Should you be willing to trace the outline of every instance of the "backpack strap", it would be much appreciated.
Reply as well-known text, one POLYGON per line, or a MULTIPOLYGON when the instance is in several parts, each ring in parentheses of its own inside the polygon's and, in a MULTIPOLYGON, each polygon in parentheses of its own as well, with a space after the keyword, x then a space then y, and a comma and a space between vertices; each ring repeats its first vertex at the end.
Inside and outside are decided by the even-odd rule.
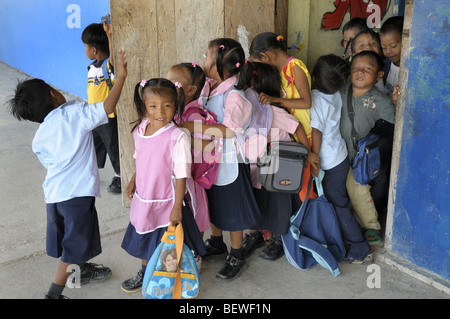
POLYGON ((102 66, 103 75, 106 82, 110 90, 112 90, 113 85, 112 84, 108 71, 107 65, 109 61, 109 58, 106 58, 103 63, 102 66))
POLYGON ((300 235, 299 241, 298 243, 300 248, 309 251, 314 259, 323 267, 331 272, 333 276, 337 277, 340 273, 339 266, 333 254, 326 248, 318 242, 306 236, 300 235))
POLYGON ((347 109, 352 128, 351 133, 351 137, 353 144, 354 149, 357 150, 357 143, 359 136, 355 129, 354 124, 355 114, 353 106, 353 92, 352 85, 350 85, 347 94, 347 109))
POLYGON ((384 62, 384 66, 383 85, 386 86, 387 80, 391 66, 391 62, 387 57, 384 62))
POLYGON ((168 225, 168 231, 175 233, 176 250, 177 260, 177 269, 173 288, 172 299, 181 299, 182 295, 182 287, 180 267, 182 262, 182 255, 184 240, 184 234, 181 222, 176 226, 168 225))

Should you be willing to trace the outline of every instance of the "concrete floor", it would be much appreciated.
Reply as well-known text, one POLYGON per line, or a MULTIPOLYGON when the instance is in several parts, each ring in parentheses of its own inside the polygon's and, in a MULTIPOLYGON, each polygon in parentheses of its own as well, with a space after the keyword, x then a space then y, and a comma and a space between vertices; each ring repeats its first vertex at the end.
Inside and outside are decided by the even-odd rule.
MULTIPOLYGON (((2 206, 0 213, 0 299, 41 299, 46 292, 54 276, 58 262, 45 254, 46 208, 43 197, 42 186, 46 172, 30 148, 38 124, 16 121, 6 110, 5 103, 13 94, 17 82, 28 76, 0 61, 0 202, 2 206)), ((385 249, 381 246, 376 246, 375 267, 380 276, 380 287, 371 288, 373 269, 366 266, 341 264, 341 275, 334 277, 322 267, 316 266, 307 271, 300 271, 291 266, 284 257, 274 262, 265 261, 259 257, 259 250, 248 258, 249 267, 238 280, 228 283, 217 282, 214 278, 223 261, 219 258, 203 261, 201 272, 202 285, 198 299, 379 299, 450 299, 450 295, 400 270, 387 261, 385 249)), ((128 209, 121 206, 121 196, 109 194, 106 190, 114 174, 109 162, 107 167, 100 171, 102 198, 96 199, 102 237, 103 253, 92 261, 111 267, 113 273, 112 277, 104 283, 86 285, 79 289, 65 289, 64 294, 72 299, 143 299, 140 293, 130 294, 124 293, 120 288, 121 282, 136 274, 140 266, 139 261, 129 255, 120 247, 124 232, 128 222, 128 209)), ((224 238, 229 242, 229 237, 226 232, 224 238)))

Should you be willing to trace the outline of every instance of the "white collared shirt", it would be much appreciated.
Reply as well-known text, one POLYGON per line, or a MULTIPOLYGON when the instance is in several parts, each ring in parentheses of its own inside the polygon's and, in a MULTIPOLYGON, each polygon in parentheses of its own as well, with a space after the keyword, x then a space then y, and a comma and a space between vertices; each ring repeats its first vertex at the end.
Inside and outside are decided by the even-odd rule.
POLYGON ((55 203, 65 201, 77 197, 94 196, 100 198, 99 175, 93 140, 92 130, 98 126, 108 122, 108 117, 104 109, 103 103, 90 104, 71 101, 62 105, 48 114, 36 133, 32 145, 33 152, 37 155, 41 163, 48 170, 43 186, 46 203, 55 203))
POLYGON ((324 170, 328 170, 340 164, 347 156, 347 150, 345 142, 341 136, 340 129, 340 125, 342 105, 342 100, 339 91, 334 94, 325 94, 317 90, 311 90, 312 105, 310 110, 311 112, 311 127, 316 129, 322 132, 322 142, 319 155, 321 159, 321 168, 324 170))

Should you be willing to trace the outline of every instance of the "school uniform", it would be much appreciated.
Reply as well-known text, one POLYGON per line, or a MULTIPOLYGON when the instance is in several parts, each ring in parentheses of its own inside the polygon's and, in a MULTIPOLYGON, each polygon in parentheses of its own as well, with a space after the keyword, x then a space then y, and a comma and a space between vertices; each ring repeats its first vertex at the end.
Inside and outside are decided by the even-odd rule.
POLYGON ((103 103, 91 104, 70 101, 62 105, 48 114, 37 131, 32 144, 33 151, 47 170, 46 178, 43 184, 43 188, 47 207, 47 254, 52 257, 59 258, 64 262, 78 264, 85 262, 101 253, 101 247, 98 220, 95 208, 95 197, 100 197, 100 182, 93 142, 92 132, 97 126, 107 123, 108 119, 103 103))
MULTIPOLYGON (((220 163, 216 184, 207 191, 211 223, 221 230, 228 231, 239 231, 251 228, 256 224, 260 217, 260 213, 253 194, 250 171, 249 165, 239 158, 241 155, 235 138, 231 139, 224 139, 222 155, 222 159, 220 163)), ((249 125, 252 107, 250 103, 245 97, 244 92, 236 90, 234 86, 237 82, 237 77, 234 76, 222 82, 213 92, 209 91, 209 84, 211 80, 207 83, 202 93, 202 105, 209 111, 216 115, 217 122, 222 124, 238 133, 249 125)))
MULTIPOLYGON (((169 219, 175 200, 175 189, 176 179, 189 178, 191 164, 190 141, 187 135, 172 122, 160 129, 151 136, 145 136, 145 130, 149 123, 149 119, 144 119, 133 133, 135 144, 136 174, 136 189, 130 208, 130 222, 121 245, 130 255, 142 259, 148 260, 158 246, 163 235, 170 223, 169 219)), ((182 208, 182 223, 185 235, 185 240, 190 249, 194 250, 199 255, 205 254, 205 247, 193 215, 186 201, 182 208)))
POLYGON ((341 136, 340 129, 340 124, 342 105, 342 100, 339 92, 332 94, 325 94, 317 90, 312 90, 311 95, 312 99, 311 116, 311 126, 322 133, 322 142, 319 154, 321 161, 321 168, 325 173, 322 183, 324 194, 329 202, 333 204, 339 221, 343 239, 347 246, 347 255, 355 259, 362 260, 371 251, 368 242, 364 238, 362 234, 358 223, 351 211, 351 203, 347 193, 346 186, 347 177, 350 167, 346 143, 341 136))

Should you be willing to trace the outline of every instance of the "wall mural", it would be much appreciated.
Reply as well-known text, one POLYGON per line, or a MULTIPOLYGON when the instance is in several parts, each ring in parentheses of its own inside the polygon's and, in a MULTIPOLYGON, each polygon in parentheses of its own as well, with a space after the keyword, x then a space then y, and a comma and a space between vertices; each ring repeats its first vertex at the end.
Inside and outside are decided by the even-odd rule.
POLYGON ((378 25, 388 10, 390 4, 390 0, 334 0, 335 11, 324 13, 321 26, 321 30, 335 30, 340 28, 343 20, 347 12, 350 12, 351 18, 359 17, 368 19, 368 23, 371 21, 374 27, 378 25))

